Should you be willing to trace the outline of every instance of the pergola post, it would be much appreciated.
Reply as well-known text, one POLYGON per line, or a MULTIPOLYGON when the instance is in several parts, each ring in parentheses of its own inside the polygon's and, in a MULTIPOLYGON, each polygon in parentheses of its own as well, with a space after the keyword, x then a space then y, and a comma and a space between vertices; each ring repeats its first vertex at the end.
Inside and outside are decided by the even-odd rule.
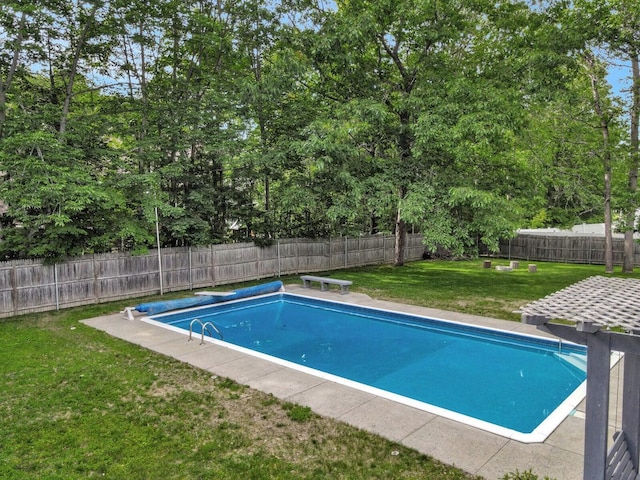
POLYGON ((587 339, 588 352, 587 357, 587 382, 586 405, 584 464, 584 480, 604 480, 607 466, 607 448, 609 396, 610 364, 610 335, 602 335, 588 334, 587 339))
POLYGON ((636 471, 638 471, 640 438, 640 356, 636 354, 626 353, 624 357, 624 378, 623 385, 622 430, 627 441, 628 451, 630 455, 632 463, 636 471))

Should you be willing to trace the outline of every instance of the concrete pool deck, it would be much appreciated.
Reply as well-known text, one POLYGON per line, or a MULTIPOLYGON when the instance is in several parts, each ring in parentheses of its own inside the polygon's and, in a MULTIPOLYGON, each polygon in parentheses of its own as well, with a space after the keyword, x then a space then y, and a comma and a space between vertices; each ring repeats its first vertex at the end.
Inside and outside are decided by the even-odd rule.
MULTIPOLYGON (((231 379, 284 400, 307 406, 317 413, 377 434, 473 474, 482 476, 488 480, 496 480, 511 472, 531 470, 541 478, 545 476, 559 480, 582 480, 584 437, 584 400, 576 409, 575 413, 567 417, 543 443, 525 444, 459 423, 427 412, 311 375, 213 343, 201 345, 199 341, 187 342, 185 335, 137 320, 127 320, 122 313, 86 320, 82 322, 116 337, 231 379)), ((317 289, 304 289, 298 285, 286 285, 286 292, 335 301, 409 313, 528 334, 543 336, 534 327, 518 323, 372 299, 366 295, 355 293, 340 296, 339 291, 322 292, 317 289)), ((618 406, 619 374, 617 365, 611 374, 610 420, 619 422, 618 406)), ((615 429, 610 424, 610 435, 615 429)))

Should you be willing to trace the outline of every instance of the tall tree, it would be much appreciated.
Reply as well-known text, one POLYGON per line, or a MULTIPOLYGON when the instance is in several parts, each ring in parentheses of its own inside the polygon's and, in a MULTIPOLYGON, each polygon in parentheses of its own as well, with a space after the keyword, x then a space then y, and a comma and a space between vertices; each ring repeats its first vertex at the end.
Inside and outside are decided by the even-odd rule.
MULTIPOLYGON (((403 264, 407 229, 421 230, 428 248, 443 246, 459 253, 473 252, 481 242, 495 249, 499 238, 510 235, 532 204, 542 213, 546 202, 555 208, 568 199, 575 209, 589 203, 590 196, 567 184, 537 196, 536 165, 517 145, 526 124, 545 102, 551 104, 563 76, 572 79, 573 72, 565 65, 567 44, 563 28, 524 2, 406 0, 392 1, 342 0, 335 3, 306 0, 280 2, 197 0, 93 0, 86 2, 35 1, 10 3, 0 13, 7 34, 0 35, 0 171, 7 172, 0 188, 9 206, 2 233, 6 256, 45 254, 50 257, 80 251, 105 251, 112 248, 133 249, 153 243, 151 211, 160 210, 162 245, 189 245, 245 238, 268 241, 280 235, 307 236, 391 232, 396 234, 396 265, 403 264), (229 225, 242 227, 235 235, 229 225)), ((555 159, 566 168, 573 154, 555 159)))
POLYGON ((463 252, 478 236, 493 248, 497 248, 497 238, 510 233, 516 225, 509 215, 515 208, 490 209, 495 205, 516 201, 514 193, 495 179, 496 171, 510 170, 513 165, 508 158, 514 130, 521 126, 525 95, 530 99, 555 66, 551 64, 545 73, 532 73, 546 48, 540 41, 554 34, 538 15, 525 4, 477 2, 472 5, 455 2, 370 2, 352 0, 338 3, 337 13, 328 13, 318 32, 311 30, 306 40, 307 53, 320 81, 319 93, 335 104, 333 116, 348 106, 377 128, 375 144, 360 144, 361 149, 372 152, 381 165, 378 184, 392 186, 395 198, 394 230, 396 237, 396 266, 403 263, 407 221, 422 228, 428 245, 434 249, 437 243, 463 252), (502 221, 492 222, 490 213, 497 214, 502 221), (533 34, 521 35, 525 25, 533 34))
POLYGON ((1 12, 0 23, 7 34, 4 37, 2 47, 0 50, 3 54, 0 63, 0 139, 2 139, 4 127, 7 116, 7 95, 13 85, 13 81, 17 73, 20 66, 20 58, 24 48, 27 25, 27 15, 25 11, 17 11, 8 5, 6 9, 1 12))
POLYGON ((605 235, 605 273, 613 273, 613 255, 612 222, 611 200, 612 192, 612 154, 611 135, 609 125, 615 118, 606 107, 600 92, 600 85, 603 77, 602 70, 595 57, 591 52, 587 52, 584 56, 584 61, 590 83, 593 100, 593 109, 597 117, 602 137, 602 144, 601 155, 604 174, 604 213, 605 235))
POLYGON ((639 119, 640 111, 640 69, 639 65, 640 45, 640 11, 635 0, 609 0, 603 1, 577 0, 572 7, 574 14, 579 20, 583 35, 588 36, 596 47, 604 50, 611 59, 617 58, 627 63, 630 69, 631 86, 627 100, 630 115, 629 124, 628 174, 627 193, 624 208, 624 218, 622 224, 624 228, 625 239, 623 272, 632 272, 634 268, 634 242, 633 235, 636 222, 636 213, 639 203, 637 196, 638 184, 638 169, 640 165, 639 119))

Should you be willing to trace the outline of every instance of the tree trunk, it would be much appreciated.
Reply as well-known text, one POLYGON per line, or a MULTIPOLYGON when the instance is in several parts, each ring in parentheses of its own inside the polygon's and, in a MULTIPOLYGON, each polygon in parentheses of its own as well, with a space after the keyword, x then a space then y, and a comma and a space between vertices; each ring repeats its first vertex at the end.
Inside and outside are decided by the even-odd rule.
POLYGON ((69 116, 75 78, 78 71, 79 62, 84 50, 86 42, 89 36, 90 30, 94 21, 98 6, 97 4, 92 6, 92 8, 87 17, 87 23, 83 26, 82 31, 77 41, 73 55, 72 61, 70 67, 69 74, 62 111, 59 127, 59 131, 60 137, 64 135, 66 131, 67 121, 69 116))
POLYGON ((611 200, 611 160, 610 143, 609 120, 603 109, 598 87, 598 76, 596 72, 595 58, 588 53, 585 57, 592 91, 594 109, 599 119, 599 124, 603 139, 603 152, 602 156, 604 175, 604 209, 605 231, 605 273, 613 273, 613 252, 612 229, 611 200))
MULTIPOLYGON (((378 35, 378 41, 395 66, 402 79, 400 90, 403 98, 403 102, 408 100, 414 87, 417 74, 417 69, 408 69, 401 57, 401 45, 399 40, 394 42, 383 35, 378 35)), ((404 262, 407 228, 402 216, 401 205, 407 193, 406 179, 403 173, 400 182, 398 204, 395 226, 395 247, 394 266, 403 266, 404 262)), ((406 108, 402 108, 397 112, 401 126, 398 141, 398 146, 401 168, 405 168, 411 165, 413 140, 411 130, 411 111, 406 108)), ((393 107, 388 104, 393 112, 393 107)))
POLYGON ((605 185, 604 194, 604 212, 605 234, 605 273, 613 273, 614 268, 613 263, 613 249, 612 226, 611 199, 611 167, 610 156, 607 152, 605 161, 604 174, 605 185))
POLYGON ((634 271, 635 255, 635 243, 633 237, 636 215, 637 204, 635 200, 635 195, 637 191, 638 181, 639 147, 639 124, 640 102, 640 72, 638 52, 636 51, 631 52, 632 74, 632 95, 631 118, 630 147, 631 166, 629 172, 629 182, 628 184, 631 196, 634 200, 628 207, 627 218, 626 217, 627 224, 625 232, 623 272, 630 273, 634 271))
POLYGON ((15 74, 17 70, 24 38, 23 34, 26 24, 26 14, 22 11, 19 24, 17 37, 15 41, 14 49, 11 63, 5 80, 0 79, 0 140, 3 136, 3 129, 6 122, 6 94, 10 88, 15 74))

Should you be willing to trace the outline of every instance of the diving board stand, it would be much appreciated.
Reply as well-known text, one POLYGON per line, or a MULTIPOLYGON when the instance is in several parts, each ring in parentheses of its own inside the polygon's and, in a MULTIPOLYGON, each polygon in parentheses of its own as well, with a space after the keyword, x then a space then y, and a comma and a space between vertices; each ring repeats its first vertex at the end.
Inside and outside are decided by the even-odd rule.
POLYGON ((352 281, 346 280, 337 279, 328 277, 323 277, 308 275, 303 275, 300 277, 303 282, 303 288, 311 288, 312 282, 316 282, 320 283, 321 291, 328 291, 331 284, 340 286, 342 296, 349 293, 349 286, 352 285, 352 281))

